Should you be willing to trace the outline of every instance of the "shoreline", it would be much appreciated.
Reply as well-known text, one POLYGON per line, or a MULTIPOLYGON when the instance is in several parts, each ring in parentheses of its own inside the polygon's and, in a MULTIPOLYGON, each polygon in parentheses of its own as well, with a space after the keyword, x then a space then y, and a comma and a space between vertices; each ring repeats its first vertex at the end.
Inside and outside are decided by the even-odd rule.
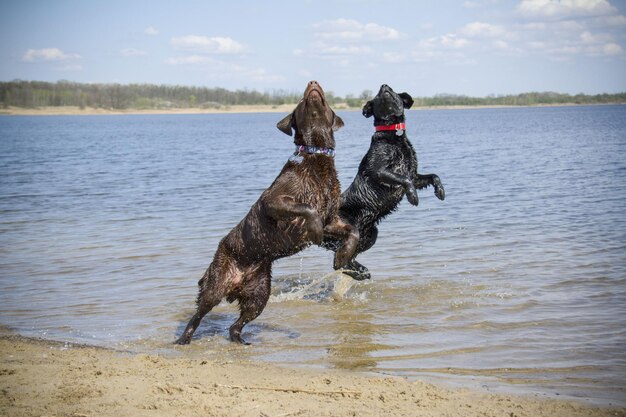
POLYGON ((626 407, 597 407, 582 402, 540 397, 496 394, 463 388, 447 388, 420 381, 411 382, 401 377, 372 376, 341 370, 325 370, 289 368, 251 360, 234 361, 214 352, 203 358, 187 358, 184 347, 179 348, 179 356, 169 356, 132 353, 5 334, 0 336, 0 415, 23 416, 55 416, 64 415, 76 417, 107 416, 194 416, 200 414, 210 416, 424 416, 434 417, 453 416, 575 417, 626 416, 626 407))
POLYGON ((225 106, 217 108, 187 108, 165 109, 136 109, 120 110, 97 108, 82 108, 75 106, 68 106, 29 108, 11 107, 5 109, 0 109, 0 115, 31 116, 55 116, 66 115, 70 116, 79 115, 89 116, 98 115, 173 115, 196 114, 216 114, 239 113, 255 113, 282 112, 287 113, 292 111, 295 106, 293 104, 276 106, 268 105, 247 105, 225 106))
MULTIPOLYGON (((242 105, 224 106, 217 108, 186 108, 164 109, 136 109, 118 110, 98 108, 82 108, 75 106, 58 106, 33 108, 11 107, 0 109, 0 116, 68 116, 119 115, 174 115, 197 114, 220 114, 243 113, 290 113, 294 108, 296 104, 284 104, 282 105, 242 105)), ((626 103, 601 103, 593 104, 560 103, 556 104, 518 105, 476 105, 432 106, 417 106, 410 109, 420 111, 439 110, 497 109, 516 108, 568 107, 579 106, 625 105, 626 103)), ((344 103, 340 103, 334 107, 334 111, 360 111, 360 108, 349 107, 344 103)))

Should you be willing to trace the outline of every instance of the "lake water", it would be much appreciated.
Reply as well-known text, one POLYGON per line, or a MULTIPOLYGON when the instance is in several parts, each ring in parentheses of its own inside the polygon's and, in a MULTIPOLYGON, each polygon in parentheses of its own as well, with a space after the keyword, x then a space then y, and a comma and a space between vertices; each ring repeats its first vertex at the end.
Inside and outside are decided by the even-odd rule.
MULTIPOLYGON (((223 356, 232 360, 260 360, 305 367, 339 368, 546 396, 576 397, 603 404, 626 404, 626 106, 408 111, 408 134, 419 156, 421 173, 438 173, 446 187, 446 201, 436 200, 432 188, 420 191, 419 208, 407 203, 382 223, 377 244, 358 259, 372 270, 372 281, 356 282, 332 272, 332 254, 316 247, 274 264, 273 294, 263 314, 244 329, 249 348, 227 342, 228 328, 238 315, 235 305, 222 304, 206 317, 189 347, 171 346, 195 310, 196 283, 210 262, 220 239, 243 217, 264 188, 269 186, 293 151, 292 140, 274 127, 283 114, 261 114, 35 117, 0 117, 0 324, 25 335, 143 352, 200 357, 223 356)), ((336 133, 338 172, 345 190, 370 144, 373 123, 356 112, 340 112, 347 126, 336 133)))

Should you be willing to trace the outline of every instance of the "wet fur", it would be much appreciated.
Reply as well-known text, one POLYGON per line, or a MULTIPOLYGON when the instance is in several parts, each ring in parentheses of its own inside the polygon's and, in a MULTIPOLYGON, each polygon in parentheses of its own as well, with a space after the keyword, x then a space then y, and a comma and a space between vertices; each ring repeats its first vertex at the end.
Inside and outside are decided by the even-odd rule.
MULTIPOLYGON (((376 242, 378 235, 378 223, 396 209, 404 197, 413 205, 417 206, 419 201, 416 190, 434 186, 436 196, 443 201, 446 193, 439 178, 436 174, 419 174, 416 153, 404 130, 399 137, 394 130, 374 132, 370 147, 360 164, 357 174, 351 185, 341 195, 340 218, 358 229, 360 237, 355 256, 371 248, 376 242)), ((388 85, 383 85, 375 98, 367 102, 363 108, 363 116, 374 117, 374 126, 388 126, 405 122, 404 110, 412 106, 413 100, 409 94, 405 93, 396 94, 388 85)), ((370 275, 368 269, 353 258, 344 269, 345 273, 358 280, 369 279, 370 275)), ((340 247, 340 242, 326 238, 325 247, 336 250, 340 247)))
MULTIPOLYGON (((313 244, 321 244, 324 235, 338 239, 344 243, 336 253, 335 266, 342 267, 353 257, 358 239, 357 230, 338 219, 340 188, 333 157, 317 154, 304 154, 301 162, 288 161, 276 179, 253 205, 247 215, 220 241, 212 262, 198 283, 197 310, 176 344, 188 344, 204 316, 225 298, 229 302, 239 301, 240 317, 230 328, 230 340, 244 344, 241 334, 243 327, 261 314, 270 296, 272 264, 275 260, 292 255, 313 244)), ((308 85, 303 99, 292 113, 280 121, 277 126, 280 130, 289 135, 295 130, 294 144, 331 148, 335 147, 333 132, 343 126, 343 122, 328 106, 323 91, 317 82, 312 81, 308 85)))

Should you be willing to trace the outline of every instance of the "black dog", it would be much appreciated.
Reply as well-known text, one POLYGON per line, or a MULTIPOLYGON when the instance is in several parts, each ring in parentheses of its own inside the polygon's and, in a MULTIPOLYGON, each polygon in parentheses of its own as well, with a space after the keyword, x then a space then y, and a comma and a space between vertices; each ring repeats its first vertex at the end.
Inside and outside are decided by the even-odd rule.
POLYGON ((321 244, 325 235, 345 242, 335 254, 335 268, 342 268, 353 258, 358 240, 358 231, 338 218, 340 187, 333 159, 335 143, 333 132, 343 126, 343 122, 329 107, 322 89, 317 82, 311 81, 306 88, 303 99, 292 113, 280 121, 276 126, 289 136, 295 130, 296 153, 291 157, 271 186, 264 191, 245 217, 219 244, 212 263, 198 283, 200 287, 197 302, 197 311, 176 343, 187 344, 204 316, 224 298, 231 302, 238 300, 241 316, 230 328, 230 339, 235 342, 245 343, 241 337, 242 328, 261 314, 270 296, 271 278, 271 267, 274 260, 294 254, 312 244, 321 244))
MULTIPOLYGON (((418 164, 416 154, 406 134, 404 109, 410 108, 413 103, 412 97, 406 93, 397 94, 388 85, 382 85, 376 97, 365 104, 363 108, 363 115, 368 118, 374 116, 375 133, 372 137, 371 146, 361 162, 355 179, 341 197, 340 218, 357 228, 360 236, 355 256, 369 249, 375 244, 378 234, 377 224, 386 216, 395 210, 405 195, 411 204, 417 206, 418 200, 416 189, 422 189, 430 185, 434 186, 436 196, 443 201, 446 193, 439 178, 436 174, 417 174, 418 164)), ((345 268, 343 272, 358 280, 370 279, 369 270, 353 258, 345 268)), ((335 251, 340 247, 340 242, 327 238, 324 246, 335 251)))

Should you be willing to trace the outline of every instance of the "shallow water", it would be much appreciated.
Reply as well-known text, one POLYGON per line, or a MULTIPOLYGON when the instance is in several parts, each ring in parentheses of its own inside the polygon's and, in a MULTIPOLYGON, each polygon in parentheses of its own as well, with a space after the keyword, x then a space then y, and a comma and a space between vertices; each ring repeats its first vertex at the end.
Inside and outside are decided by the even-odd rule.
MULTIPOLYGON (((292 140, 274 128, 282 114, 37 117, 0 117, 0 323, 26 335, 133 350, 197 356, 221 355, 301 366, 340 368, 486 387, 491 390, 577 397, 604 404, 626 404, 626 147, 626 106, 408 111, 408 133, 418 153, 421 173, 439 173, 446 187, 446 201, 437 200, 430 189, 421 191, 417 209, 404 201, 398 211, 381 224, 377 245, 358 259, 372 271, 373 281, 356 282, 332 271, 332 255, 316 247, 274 264, 273 294, 263 314, 243 330, 252 347, 242 347, 227 343, 228 328, 237 317, 237 307, 223 304, 206 317, 190 347, 172 347, 193 312, 197 281, 211 260, 218 242, 241 218, 278 173, 293 150, 292 140)), ((349 184, 371 139, 371 122, 356 112, 343 112, 346 127, 337 133, 337 166, 344 189, 349 184)))

